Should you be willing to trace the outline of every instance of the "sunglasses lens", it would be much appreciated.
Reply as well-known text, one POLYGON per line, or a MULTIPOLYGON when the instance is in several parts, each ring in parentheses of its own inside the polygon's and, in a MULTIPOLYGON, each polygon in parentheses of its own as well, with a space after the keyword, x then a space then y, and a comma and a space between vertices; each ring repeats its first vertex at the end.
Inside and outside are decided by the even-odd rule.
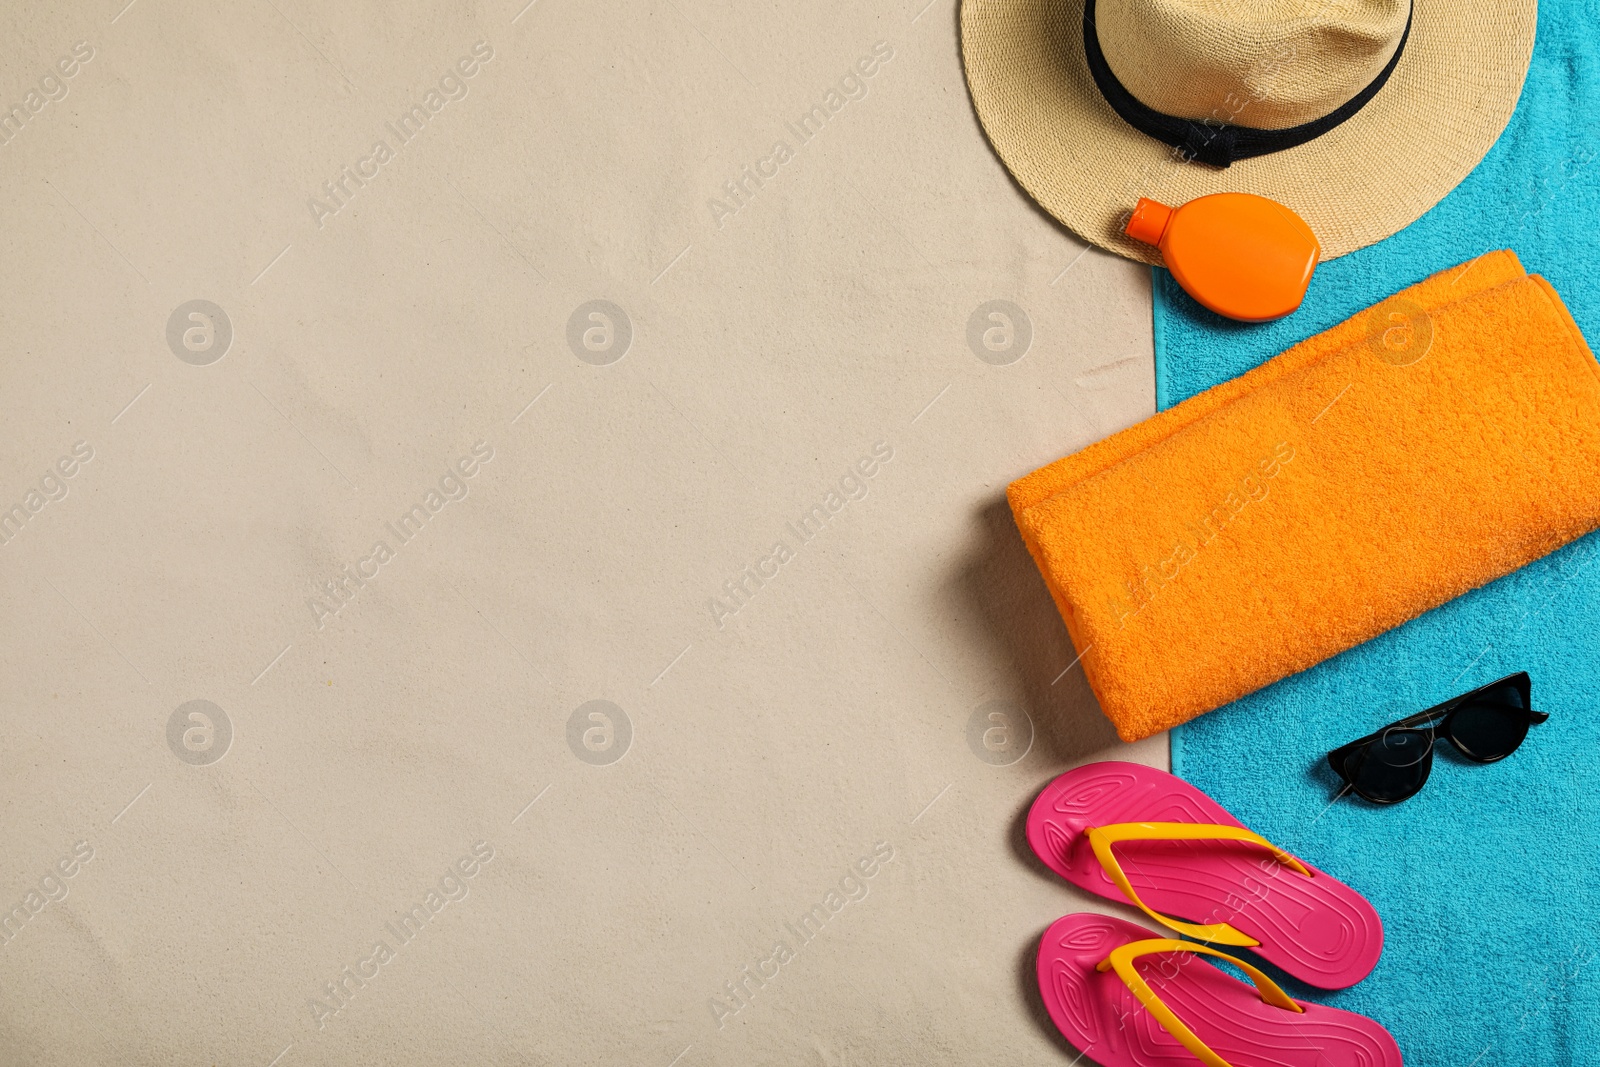
POLYGON ((1511 686, 1502 686, 1488 694, 1456 709, 1449 720, 1450 737, 1458 750, 1467 758, 1482 762, 1499 760, 1511 754, 1524 740, 1529 728, 1529 720, 1520 691, 1511 686))
POLYGON ((1430 735, 1421 730, 1387 730, 1357 754, 1351 780, 1356 792, 1369 799, 1381 803, 1390 803, 1408 798, 1421 789, 1431 766, 1432 741, 1430 735))

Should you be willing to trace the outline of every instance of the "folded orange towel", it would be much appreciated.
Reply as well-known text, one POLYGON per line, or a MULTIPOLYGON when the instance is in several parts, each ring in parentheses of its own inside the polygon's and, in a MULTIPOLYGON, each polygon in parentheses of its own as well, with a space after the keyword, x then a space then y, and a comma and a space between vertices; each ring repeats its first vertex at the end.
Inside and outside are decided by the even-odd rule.
POLYGON ((1501 250, 1433 276, 1235 379, 1012 483, 1007 494, 1019 528, 1049 587, 1103 710, 1125 741, 1149 736, 1320 662, 1515 569, 1600 526, 1600 367, 1559 297, 1544 279, 1526 275, 1513 253, 1501 250))

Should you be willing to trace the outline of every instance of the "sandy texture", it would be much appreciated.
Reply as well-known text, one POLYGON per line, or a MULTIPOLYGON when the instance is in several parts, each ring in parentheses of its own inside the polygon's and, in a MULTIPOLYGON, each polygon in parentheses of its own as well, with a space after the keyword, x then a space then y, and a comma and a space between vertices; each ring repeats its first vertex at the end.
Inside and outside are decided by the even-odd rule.
POLYGON ((18 104, 1 145, 5 364, 0 404, 0 880, 0 923, 0 1062, 8 1064, 704 1064, 1061 1063, 1071 1056, 1041 1021, 1030 973, 1036 938, 1059 914, 1094 906, 1031 859, 1020 835, 1027 802, 1055 772, 1102 753, 1164 765, 1165 739, 1123 747, 1098 711, 1003 499, 1007 482, 1153 411, 1146 268, 1086 248, 1030 204, 986 146, 963 87, 953 2, 765 7, 690 0, 413 5, 97 0, 87 6, 19 4, 0 14, 0 105, 18 104))

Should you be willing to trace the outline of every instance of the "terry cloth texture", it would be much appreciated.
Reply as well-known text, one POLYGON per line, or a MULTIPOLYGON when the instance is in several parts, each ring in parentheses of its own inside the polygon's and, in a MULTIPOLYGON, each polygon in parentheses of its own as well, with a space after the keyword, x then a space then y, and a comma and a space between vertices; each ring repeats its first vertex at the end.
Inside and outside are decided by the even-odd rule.
POLYGON ((1512 254, 1496 252, 1442 273, 1279 355, 1261 368, 1014 483, 1008 493, 1017 523, 1057 602, 1103 710, 1126 740, 1145 738, 1329 658, 1600 527, 1600 369, 1560 300, 1543 279, 1526 277, 1512 254))
MULTIPOLYGON (((1600 750, 1600 538, 1596 533, 1359 647, 1173 731, 1172 766, 1261 834, 1315 862, 1367 895, 1384 919, 1386 948, 1373 974, 1352 989, 1313 997, 1378 1019, 1393 1031, 1409 1065, 1600 1064, 1600 883, 1593 875, 1600 842, 1594 754, 1600 750), (1389 809, 1340 799, 1324 754, 1396 718, 1521 668, 1532 673, 1534 706, 1552 714, 1512 757, 1490 766, 1464 764, 1445 745, 1421 794, 1389 809)), ((1591 116, 1600 113, 1600 38, 1593 33, 1593 7, 1571 0, 1541 2, 1537 46, 1518 111, 1498 145, 1460 187, 1417 223, 1387 241, 1321 266, 1302 310, 1280 322, 1246 328, 1206 313, 1157 271, 1157 364, 1164 408, 1246 371, 1303 336, 1335 323, 1409 281, 1493 246, 1508 246, 1560 291, 1589 338, 1600 337, 1600 135, 1591 116)))

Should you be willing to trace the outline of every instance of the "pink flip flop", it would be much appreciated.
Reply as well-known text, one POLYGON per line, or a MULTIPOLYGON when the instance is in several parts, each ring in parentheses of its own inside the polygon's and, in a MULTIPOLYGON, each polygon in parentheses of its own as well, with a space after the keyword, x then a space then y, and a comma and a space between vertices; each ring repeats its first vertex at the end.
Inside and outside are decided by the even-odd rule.
POLYGON ((1349 886, 1281 850, 1248 829, 1199 789, 1166 772, 1127 762, 1109 761, 1082 766, 1059 776, 1040 793, 1027 817, 1026 832, 1032 849, 1046 865, 1076 886, 1106 898, 1130 902, 1169 929, 1202 942, 1249 948, 1287 973, 1320 988, 1337 989, 1355 984, 1374 968, 1383 946, 1382 924, 1371 903, 1349 886))
POLYGON ((1071 1044, 1104 1067, 1192 1067, 1196 1062, 1219 1067, 1402 1067, 1402 1056, 1392 1036, 1378 1022, 1355 1013, 1292 999, 1259 969, 1204 945, 1169 939, 1136 924, 1104 915, 1080 913, 1057 920, 1042 937, 1037 964, 1039 987, 1050 1018, 1071 1044), (1243 970, 1254 984, 1253 988, 1203 959, 1202 955, 1220 958, 1243 970))

